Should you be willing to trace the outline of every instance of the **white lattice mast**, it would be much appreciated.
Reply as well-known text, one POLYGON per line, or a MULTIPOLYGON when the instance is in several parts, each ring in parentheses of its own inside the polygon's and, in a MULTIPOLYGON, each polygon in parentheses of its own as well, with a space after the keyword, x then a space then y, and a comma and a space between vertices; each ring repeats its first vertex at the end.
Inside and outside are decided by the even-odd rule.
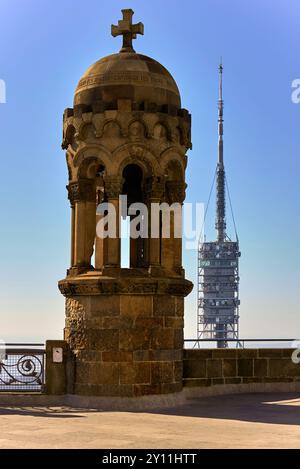
POLYGON ((217 233, 217 239, 213 242, 205 242, 199 245, 198 260, 198 318, 197 327, 198 339, 216 340, 219 348, 228 347, 228 339, 239 339, 239 264, 238 259, 240 255, 238 239, 231 241, 226 232, 226 181, 224 161, 223 125, 224 121, 223 112, 224 108, 223 95, 223 67, 222 62, 219 67, 219 88, 218 111, 218 159, 216 173, 216 217, 215 226, 217 233))

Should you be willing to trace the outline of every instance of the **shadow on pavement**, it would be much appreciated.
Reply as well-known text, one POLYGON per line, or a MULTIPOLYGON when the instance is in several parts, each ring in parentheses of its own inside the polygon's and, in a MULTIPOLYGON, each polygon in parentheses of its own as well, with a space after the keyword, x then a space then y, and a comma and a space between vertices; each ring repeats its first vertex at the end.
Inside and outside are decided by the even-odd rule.
POLYGON ((122 411, 80 408, 69 407, 41 406, 37 407, 31 406, 14 406, 0 407, 0 417, 6 415, 19 415, 39 417, 68 419, 77 418, 86 418, 88 413, 121 413, 163 415, 192 418, 216 419, 266 423, 273 424, 300 425, 300 395, 289 393, 279 394, 260 393, 256 394, 246 394, 224 395, 194 399, 189 400, 187 404, 173 408, 165 409, 155 409, 139 411, 122 411))
POLYGON ((257 394, 249 394, 227 395, 216 396, 196 399, 192 399, 189 404, 173 409, 160 410, 152 413, 190 417, 243 421, 248 422, 256 422, 274 424, 300 425, 300 395, 291 393, 279 394, 259 393, 257 394))

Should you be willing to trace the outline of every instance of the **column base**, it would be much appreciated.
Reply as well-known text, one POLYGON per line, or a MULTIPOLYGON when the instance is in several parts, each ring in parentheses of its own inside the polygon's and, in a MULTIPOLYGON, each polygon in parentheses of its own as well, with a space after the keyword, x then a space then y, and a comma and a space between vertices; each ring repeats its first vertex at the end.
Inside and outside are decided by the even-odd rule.
POLYGON ((68 269, 67 272, 67 276, 71 277, 75 277, 75 276, 84 274, 90 271, 94 270, 94 268, 92 265, 88 264, 84 265, 76 266, 74 266, 68 269))

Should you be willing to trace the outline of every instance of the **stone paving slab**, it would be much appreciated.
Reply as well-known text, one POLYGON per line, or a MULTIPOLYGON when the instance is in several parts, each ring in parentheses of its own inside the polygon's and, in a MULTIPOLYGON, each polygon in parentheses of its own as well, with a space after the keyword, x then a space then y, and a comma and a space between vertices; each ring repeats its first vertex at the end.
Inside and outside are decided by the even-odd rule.
POLYGON ((58 406, 21 407, 13 406, 0 407, 0 423, 1 427, 0 448, 52 448, 111 448, 247 448, 300 448, 300 394, 286 394, 253 394, 218 396, 192 400, 188 403, 175 408, 134 412, 116 412, 58 406))

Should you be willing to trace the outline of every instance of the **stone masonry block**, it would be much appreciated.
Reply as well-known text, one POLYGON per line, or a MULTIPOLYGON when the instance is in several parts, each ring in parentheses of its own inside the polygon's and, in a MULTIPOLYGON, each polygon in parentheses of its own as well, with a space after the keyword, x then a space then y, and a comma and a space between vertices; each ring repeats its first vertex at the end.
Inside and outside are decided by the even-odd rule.
POLYGON ((261 358, 278 358, 282 357, 282 349, 259 349, 258 352, 258 356, 261 358))
POLYGON ((178 317, 184 317, 184 298, 176 297, 175 300, 175 315, 178 317))
POLYGON ((222 377, 222 360, 220 359, 208 359, 207 362, 207 378, 215 378, 222 377))
POLYGON ((75 394, 85 395, 90 396, 108 396, 113 397, 120 396, 120 386, 116 384, 105 385, 101 384, 82 384, 78 383, 75 387, 75 394))
POLYGON ((173 317, 165 317, 164 323, 165 327, 171 327, 175 329, 183 329, 184 327, 184 322, 183 318, 173 317))
POLYGON ((133 328, 131 329, 125 329, 120 332, 119 343, 120 351, 139 351, 139 350, 143 351, 151 348, 151 339, 153 335, 150 329, 140 328, 133 328))
POLYGON ((226 377, 236 377, 237 375, 237 360, 233 359, 223 359, 223 376, 226 377))
POLYGON ((157 296, 153 297, 153 312, 154 316, 175 316, 176 310, 175 299, 176 301, 175 297, 162 295, 161 296, 157 296))
POLYGON ((240 384, 242 382, 242 378, 237 378, 231 377, 233 378, 224 378, 225 385, 226 384, 240 384))
POLYGON ((94 349, 100 351, 111 351, 118 350, 119 346, 119 330, 117 329, 106 330, 102 329, 98 330, 99 329, 88 329, 88 344, 90 349, 94 349))
POLYGON ((207 376, 206 372, 207 368, 206 366, 207 360, 186 360, 184 361, 183 370, 183 374, 184 378, 204 378, 207 376))
POLYGON ((113 363, 92 363, 90 364, 85 364, 88 369, 88 383, 92 385, 95 384, 119 384, 119 364, 117 363, 111 364, 113 363))
POLYGON ((181 382, 179 383, 162 383, 162 388, 161 386, 162 392, 162 394, 167 394, 176 393, 182 391, 182 384, 181 382))
POLYGON ((261 377, 243 377, 242 380, 242 382, 246 384, 257 383, 263 382, 263 378, 261 377))
POLYGON ((253 367, 253 359, 239 359, 238 362, 238 376, 241 377, 252 377, 253 375, 254 370, 253 367))
POLYGON ((146 384, 151 382, 151 366, 149 362, 140 362, 138 363, 134 363, 135 380, 135 384, 146 384))
POLYGON ((266 377, 268 374, 268 360, 266 359, 254 359, 254 376, 262 377, 266 377))
POLYGON ((174 343, 173 345, 174 349, 178 349, 182 350, 184 346, 184 336, 183 329, 174 329, 174 343))
POLYGON ((164 383, 171 383, 175 381, 174 378, 174 366, 173 362, 163 362, 160 364, 161 368, 161 382, 164 383))
POLYGON ((237 358, 241 359, 256 358, 258 355, 258 350, 256 349, 238 349, 236 350, 237 356, 237 358))
POLYGON ((162 318, 157 318, 159 317, 154 318, 150 317, 151 318, 141 318, 139 317, 135 319, 134 322, 135 327, 142 328, 152 328, 163 327, 164 325, 164 319, 162 318))
POLYGON ((142 384, 135 384, 133 387, 133 393, 135 397, 137 397, 147 395, 158 394, 162 394, 162 385, 160 384, 152 384, 148 385, 142 384))
POLYGON ((157 362, 164 361, 181 361, 183 353, 181 349, 177 350, 153 350, 149 351, 150 360, 153 361, 159 361, 157 362))
POLYGON ((217 359, 215 358, 231 359, 235 359, 237 356, 237 350, 235 349, 213 349, 212 352, 212 358, 217 359))
POLYGON ((211 386, 213 380, 205 378, 201 378, 191 379, 185 378, 183 382, 184 382, 184 386, 189 387, 207 387, 211 386))
POLYGON ((268 377, 264 379, 265 384, 266 383, 289 383, 294 381, 294 379, 293 378, 281 377, 276 377, 272 378, 268 377))
POLYGON ((102 295, 100 296, 92 296, 89 298, 90 302, 90 308, 86 308, 93 317, 99 315, 104 317, 113 316, 118 316, 120 313, 120 296, 114 295, 102 295))
POLYGON ((172 328, 158 328, 153 330, 153 333, 151 339, 151 348, 154 349, 163 349, 167 350, 169 349, 180 348, 175 346, 174 345, 174 329, 172 328))
POLYGON ((151 343, 152 339, 155 334, 156 329, 139 328, 135 328, 131 330, 133 345, 133 350, 141 350, 150 349, 151 347, 151 343))
POLYGON ((141 317, 151 317, 153 314, 153 301, 152 296, 142 295, 130 296, 132 295, 122 295, 120 301, 120 313, 122 317, 127 316, 136 318, 141 317))
POLYGON ((119 350, 122 351, 132 351, 134 350, 133 343, 133 334, 131 330, 129 329, 125 329, 121 331, 120 330, 119 339, 119 350))
POLYGON ((270 359, 269 362, 270 377, 289 377, 294 378, 299 377, 300 379, 300 364, 296 364, 291 361, 293 360, 286 358, 288 359, 270 359))
POLYGON ((151 362, 151 384, 154 385, 161 383, 161 364, 156 362, 151 362))
POLYGON ((134 366, 132 362, 123 362, 125 363, 120 363, 120 384, 132 384, 132 386, 135 382, 135 370, 134 366))
POLYGON ((174 379, 175 383, 176 381, 180 382, 182 381, 183 373, 183 365, 182 361, 178 361, 174 362, 174 379))
POLYGON ((132 352, 118 351, 110 351, 108 352, 102 352, 102 358, 103 362, 131 362, 133 358, 133 354, 132 352))
POLYGON ((151 367, 149 362, 141 362, 137 363, 120 363, 120 384, 145 384, 150 383, 151 379, 151 367))
POLYGON ((133 360, 134 362, 143 361, 150 361, 151 359, 151 351, 149 350, 138 350, 133 352, 133 360))
POLYGON ((224 384, 224 378, 212 378, 212 385, 217 385, 224 384))
POLYGON ((211 349, 185 349, 184 352, 184 360, 200 360, 210 358, 212 358, 213 352, 213 350, 211 349))
POLYGON ((288 349, 283 349, 281 350, 282 354, 282 357, 285 358, 291 358, 292 355, 295 350, 295 348, 291 349, 293 348, 286 348, 288 349))

